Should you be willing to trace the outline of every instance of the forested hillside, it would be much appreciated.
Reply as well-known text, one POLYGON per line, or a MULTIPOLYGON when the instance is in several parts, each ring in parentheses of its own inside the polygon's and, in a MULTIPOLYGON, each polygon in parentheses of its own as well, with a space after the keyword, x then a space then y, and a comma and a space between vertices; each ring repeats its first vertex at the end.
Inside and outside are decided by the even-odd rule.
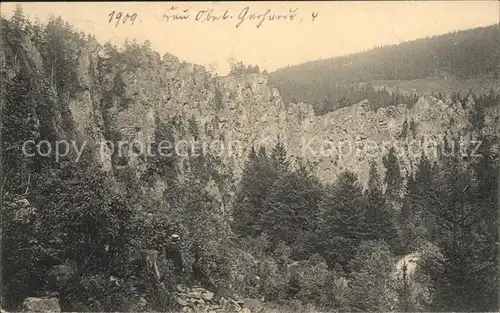
MULTIPOLYGON (((494 81, 498 80, 500 43, 498 38, 499 30, 499 25, 493 25, 488 27, 484 27, 416 40, 395 45, 380 47, 367 51, 344 56, 310 62, 277 70, 271 74, 272 81, 280 90, 285 102, 292 102, 303 101, 314 105, 318 112, 323 113, 343 106, 347 103, 355 103, 365 96, 366 91, 359 88, 356 83, 366 82, 370 84, 374 81, 415 80, 436 77, 443 80, 457 79, 461 81, 466 81, 476 77, 485 76, 494 81)), ((466 92, 469 88, 462 91, 458 85, 454 92, 466 92)), ((400 90, 411 94, 412 90, 400 90)), ((385 105, 391 105, 386 100, 385 105)))
MULTIPOLYGON (((394 106, 374 116, 365 102, 331 113, 331 126, 315 116, 310 107, 288 111, 276 90, 271 88, 263 75, 245 74, 242 67, 232 76, 216 80, 200 66, 181 63, 168 53, 162 58, 146 43, 126 42, 120 47, 99 43, 90 35, 82 34, 60 18, 51 17, 46 24, 31 22, 19 7, 11 19, 1 19, 2 179, 1 183, 2 207, 1 232, 2 238, 1 309, 32 311, 36 303, 51 304, 54 311, 115 312, 196 312, 203 311, 232 312, 323 312, 498 311, 498 133, 492 127, 496 115, 489 116, 480 104, 497 105, 498 95, 475 96, 473 91, 447 100, 420 98, 411 121, 394 106), (416 164, 407 171, 401 165, 413 162, 391 145, 378 159, 370 159, 366 187, 357 172, 360 166, 347 169, 347 162, 331 155, 323 160, 339 175, 319 179, 317 164, 290 152, 302 149, 280 136, 290 129, 316 138, 318 133, 338 136, 377 133, 374 139, 390 138, 394 144, 420 140, 419 134, 444 133, 436 156, 419 155, 416 164), (134 148, 124 155, 93 146, 96 140, 133 140, 142 137, 154 150, 164 142, 188 142, 193 149, 162 155, 139 154, 134 148), (197 154, 195 138, 210 141, 232 135, 249 141, 251 148, 233 159, 211 151, 197 154), (77 160, 73 150, 57 155, 46 150, 64 139, 89 145, 77 160), (463 133, 482 143, 477 151, 472 144, 457 152, 463 133), (417 262, 396 268, 398 261, 409 254, 417 255, 417 262), (272 133, 279 139, 266 147, 256 140, 272 133)), ((369 159, 364 155, 347 160, 356 164, 369 159)))

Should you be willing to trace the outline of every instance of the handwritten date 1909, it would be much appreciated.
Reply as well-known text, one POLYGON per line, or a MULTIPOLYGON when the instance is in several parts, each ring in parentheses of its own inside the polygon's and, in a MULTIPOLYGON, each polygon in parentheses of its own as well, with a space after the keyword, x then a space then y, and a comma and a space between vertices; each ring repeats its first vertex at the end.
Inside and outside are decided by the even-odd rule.
POLYGON ((126 24, 129 21, 130 25, 134 25, 135 22, 138 15, 137 13, 130 14, 128 13, 124 14, 121 12, 112 11, 108 16, 109 16, 109 23, 111 23, 115 20, 116 20, 115 27, 117 27, 121 21, 122 24, 126 24))

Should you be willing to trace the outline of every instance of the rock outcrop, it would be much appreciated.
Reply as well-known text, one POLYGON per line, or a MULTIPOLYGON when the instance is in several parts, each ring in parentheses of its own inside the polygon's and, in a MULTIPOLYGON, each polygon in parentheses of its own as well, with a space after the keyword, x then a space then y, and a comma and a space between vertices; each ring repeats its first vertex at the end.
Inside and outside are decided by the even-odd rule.
MULTIPOLYGON (((436 156, 435 147, 441 143, 444 136, 459 135, 468 122, 466 109, 449 99, 439 100, 431 96, 423 96, 411 107, 405 104, 372 110, 366 100, 321 116, 316 116, 311 105, 303 103, 284 103, 278 90, 272 87, 266 74, 251 74, 213 78, 202 66, 179 62, 175 57, 167 54, 162 58, 153 52, 149 57, 144 57, 140 67, 123 71, 112 78, 121 80, 123 93, 120 100, 114 100, 106 104, 111 107, 104 113, 95 105, 94 95, 81 96, 75 95, 77 99, 88 99, 79 105, 97 120, 94 127, 87 126, 89 119, 81 116, 82 110, 72 110, 76 125, 87 123, 82 129, 82 136, 96 141, 100 128, 100 115, 109 123, 108 128, 114 130, 122 140, 146 143, 153 140, 158 121, 175 119, 180 122, 174 136, 176 140, 194 141, 206 143, 208 151, 220 155, 225 165, 238 177, 242 172, 249 149, 253 146, 272 147, 278 138, 285 142, 293 163, 299 160, 306 160, 316 165, 316 174, 324 181, 331 181, 340 172, 348 169, 359 173, 360 181, 367 182, 369 162, 373 160, 380 164, 389 146, 397 146, 403 170, 411 171, 416 160, 425 152, 432 158, 436 156), (189 130, 192 117, 196 120, 199 134, 193 137, 189 130), (97 129, 86 135, 84 129, 97 129), (412 123, 412 130, 402 130, 412 123)), ((128 155, 126 165, 139 172, 145 168, 145 161, 139 156, 128 155)), ((106 169, 113 170, 111 157, 104 152, 100 157, 106 169)), ((99 87, 104 90, 111 88, 104 84, 99 87)), ((87 64, 86 55, 81 57, 83 63, 87 64)))
POLYGON ((55 290, 59 290, 68 284, 72 280, 76 279, 78 276, 78 268, 75 262, 68 261, 63 264, 54 266, 49 270, 47 274, 49 283, 55 290))
POLYGON ((408 279, 412 279, 416 272, 418 265, 419 257, 419 253, 417 252, 413 252, 403 256, 397 261, 395 265, 394 272, 395 277, 401 279, 404 273, 408 279))
POLYGON ((196 287, 189 288, 182 285, 176 285, 175 300, 182 308, 182 312, 210 313, 229 312, 251 313, 252 312, 261 312, 261 310, 252 310, 245 305, 246 301, 238 301, 228 298, 220 297, 215 297, 214 293, 205 289, 196 287))
MULTIPOLYGON (((425 150, 435 157, 434 147, 446 136, 461 135, 468 122, 468 108, 447 99, 439 100, 431 96, 423 96, 411 107, 405 104, 372 110, 368 102, 364 101, 321 116, 315 115, 312 106, 304 103, 284 103, 278 90, 270 84, 268 74, 248 74, 214 77, 202 66, 182 62, 170 54, 160 55, 146 47, 119 57, 107 51, 94 40, 89 40, 80 50, 77 60, 77 87, 61 104, 65 109, 52 117, 60 136, 68 136, 86 142, 86 150, 90 150, 104 171, 115 173, 125 168, 130 169, 138 176, 145 171, 152 158, 132 153, 131 144, 121 163, 112 157, 118 150, 118 141, 131 143, 138 142, 145 148, 155 139, 155 132, 162 121, 177 121, 173 136, 175 140, 204 142, 211 152, 220 156, 224 164, 238 179, 241 175, 249 149, 253 146, 272 146, 279 137, 286 145, 293 164, 304 159, 314 164, 317 176, 324 181, 332 181, 342 170, 352 170, 358 173, 362 182, 367 182, 369 163, 373 160, 380 164, 389 145, 399 146, 401 166, 405 172, 412 171, 415 162, 425 150), (72 131, 61 128, 63 117, 71 119, 72 131), (192 118, 196 121, 199 134, 195 135, 190 131, 192 118), (404 131, 411 123, 413 129, 404 131)), ((23 55, 36 73, 43 71, 43 61, 33 45, 25 41, 23 55)), ((498 107, 487 113, 487 132, 497 132, 498 107)), ((13 66, 8 76, 13 76, 17 67, 13 66)))
POLYGON ((59 304, 59 300, 56 298, 41 298, 29 297, 24 300, 22 305, 23 307, 22 311, 25 312, 41 312, 39 313, 46 312, 61 312, 59 304))

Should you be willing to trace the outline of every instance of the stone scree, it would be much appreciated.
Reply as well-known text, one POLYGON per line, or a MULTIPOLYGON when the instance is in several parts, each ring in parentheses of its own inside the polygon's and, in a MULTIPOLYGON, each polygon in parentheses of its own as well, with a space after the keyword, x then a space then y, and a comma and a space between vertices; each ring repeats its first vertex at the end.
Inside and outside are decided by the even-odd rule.
POLYGON ((252 313, 252 311, 248 308, 244 307, 244 301, 236 301, 232 299, 227 299, 223 297, 219 299, 216 298, 214 293, 205 289, 196 287, 192 288, 188 288, 177 284, 175 292, 175 300, 182 308, 182 312, 199 313, 216 313, 229 312, 252 313))

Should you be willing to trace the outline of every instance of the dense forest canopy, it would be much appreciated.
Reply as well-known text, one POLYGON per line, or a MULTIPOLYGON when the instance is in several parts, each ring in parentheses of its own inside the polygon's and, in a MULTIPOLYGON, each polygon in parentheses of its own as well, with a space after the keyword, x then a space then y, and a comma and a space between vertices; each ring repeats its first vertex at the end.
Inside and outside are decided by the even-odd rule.
POLYGON ((453 78, 464 80, 486 75, 492 80, 498 80, 500 44, 498 38, 499 24, 491 26, 456 32, 383 47, 378 47, 368 51, 322 60, 314 61, 279 69, 270 74, 273 82, 279 89, 285 102, 298 102, 302 101, 312 104, 321 113, 335 109, 339 105, 343 107, 342 100, 345 95, 344 89, 351 89, 354 96, 347 99, 352 103, 358 100, 361 95, 356 85, 363 82, 425 79, 431 77, 438 77, 443 80, 453 78), (327 109, 323 108, 325 102, 329 104, 327 109))

